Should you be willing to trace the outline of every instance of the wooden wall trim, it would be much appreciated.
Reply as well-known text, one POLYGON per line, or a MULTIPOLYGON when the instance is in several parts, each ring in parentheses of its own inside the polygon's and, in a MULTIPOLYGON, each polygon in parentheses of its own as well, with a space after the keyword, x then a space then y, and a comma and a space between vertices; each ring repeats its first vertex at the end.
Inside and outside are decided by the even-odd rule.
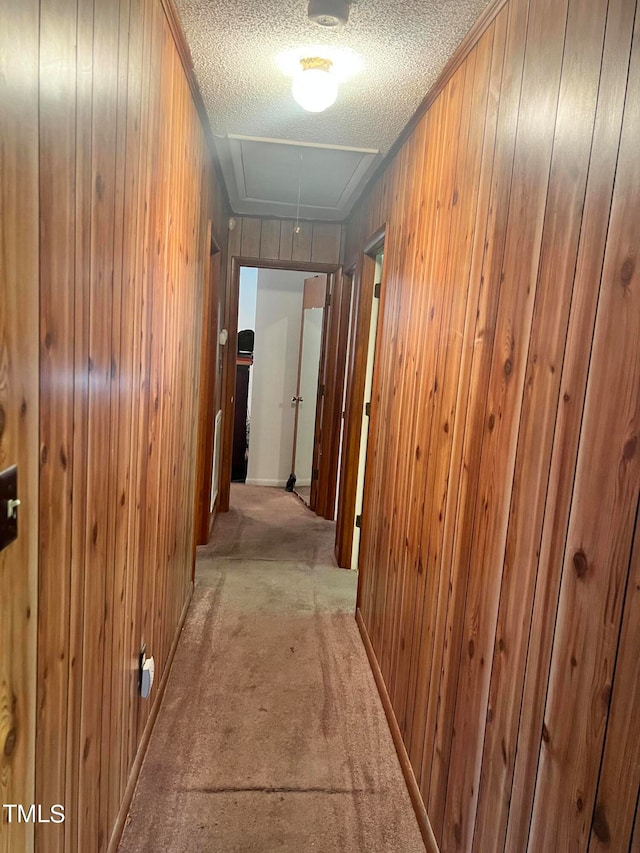
POLYGON ((273 259, 250 257, 234 256, 233 259, 238 267, 251 267, 261 269, 271 269, 287 271, 297 271, 313 273, 321 273, 334 274, 341 268, 338 264, 295 261, 284 261, 273 259))
POLYGON ((375 260, 377 253, 383 248, 387 226, 386 223, 379 228, 367 239, 362 248, 362 252, 375 260))
POLYGON ((379 664, 360 610, 356 609, 356 620, 388 723, 401 768, 416 817, 425 845, 427 853, 440 853, 413 770, 392 705, 379 664))
POLYGON ((107 853, 116 853, 124 828, 137 783, 139 775, 146 753, 150 739, 162 702, 175 656, 176 650, 191 602, 194 588, 192 582, 189 587, 188 595, 185 601, 174 636, 165 668, 148 718, 145 726, 118 813, 107 849, 107 853))
POLYGON ((191 90, 193 95, 202 103, 202 97, 196 80, 192 57, 182 26, 177 9, 173 0, 160 0, 164 11, 181 61, 191 90))
POLYGON ((177 9, 173 0, 160 0, 178 55, 180 59, 191 94, 210 146, 211 154, 216 153, 211 128, 203 98, 196 78, 191 53, 185 36, 177 9))

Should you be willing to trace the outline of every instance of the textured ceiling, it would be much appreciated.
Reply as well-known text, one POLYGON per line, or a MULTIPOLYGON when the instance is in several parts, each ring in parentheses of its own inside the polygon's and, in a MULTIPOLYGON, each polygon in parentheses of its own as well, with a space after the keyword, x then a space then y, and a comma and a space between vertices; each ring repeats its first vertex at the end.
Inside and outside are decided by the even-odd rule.
MULTIPOLYGON (((489 0, 352 0, 347 26, 326 30, 307 18, 307 0, 175 0, 214 136, 224 138, 231 134, 379 150, 382 157, 392 146, 449 59, 489 0), (280 69, 277 58, 284 51, 313 45, 326 45, 357 52, 363 61, 363 71, 341 84, 337 102, 322 114, 306 113, 291 97, 291 80, 280 69)), ((253 211, 268 215, 296 215, 293 209, 286 210, 276 203, 278 192, 275 174, 272 193, 267 186, 253 211)), ((217 144, 234 212, 243 212, 233 202, 240 194, 224 153, 227 142, 217 144)), ((337 211, 318 218, 338 218, 347 214, 357 195, 337 211)), ((298 174, 299 160, 292 155, 290 169, 298 174)), ((308 204, 321 204, 310 198, 308 204)))
POLYGON ((215 135, 235 134, 379 149, 383 154, 390 148, 457 46, 487 4, 487 0, 353 0, 348 25, 329 31, 310 22, 307 17, 307 0, 175 0, 193 58, 195 70, 215 135), (307 44, 328 44, 353 49, 364 58, 364 71, 341 86, 337 103, 322 114, 307 114, 291 99, 290 81, 279 69, 275 58, 281 51, 307 44))

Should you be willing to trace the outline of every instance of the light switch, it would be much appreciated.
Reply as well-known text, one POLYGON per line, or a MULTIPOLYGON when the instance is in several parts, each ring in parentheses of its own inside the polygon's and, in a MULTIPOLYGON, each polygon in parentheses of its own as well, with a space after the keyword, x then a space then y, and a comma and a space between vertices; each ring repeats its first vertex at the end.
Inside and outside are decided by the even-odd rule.
POLYGON ((17 492, 17 466, 11 466, 0 473, 0 550, 4 549, 18 537, 18 509, 20 505, 17 492))

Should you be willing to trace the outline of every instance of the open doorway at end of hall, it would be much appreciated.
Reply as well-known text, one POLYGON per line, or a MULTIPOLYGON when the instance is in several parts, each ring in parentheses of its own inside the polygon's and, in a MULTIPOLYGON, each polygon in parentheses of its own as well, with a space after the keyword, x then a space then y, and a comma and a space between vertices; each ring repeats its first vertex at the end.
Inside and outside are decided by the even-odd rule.
POLYGON ((308 271, 241 266, 239 272, 237 339, 231 468, 231 482, 259 486, 272 486, 295 491, 308 507, 315 510, 318 502, 318 461, 324 392, 325 358, 330 279, 326 272, 312 273, 308 271))

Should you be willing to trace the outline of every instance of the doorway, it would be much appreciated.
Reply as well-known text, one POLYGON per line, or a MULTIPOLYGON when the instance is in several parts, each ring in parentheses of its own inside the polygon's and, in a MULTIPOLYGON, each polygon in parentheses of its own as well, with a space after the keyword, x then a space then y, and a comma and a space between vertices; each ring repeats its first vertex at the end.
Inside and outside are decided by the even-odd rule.
POLYGON ((319 446, 317 430, 321 429, 320 383, 326 327, 326 305, 330 279, 326 272, 310 276, 305 270, 263 268, 242 265, 239 270, 238 305, 233 406, 233 436, 230 481, 254 486, 293 487, 308 506, 316 508, 311 498, 318 465, 313 461, 319 446))
POLYGON ((283 261, 230 254, 228 261, 229 288, 225 314, 224 344, 221 348, 222 366, 222 430, 219 499, 219 513, 229 509, 235 412, 240 274, 245 267, 257 270, 258 280, 269 275, 281 281, 284 274, 298 275, 298 302, 291 322, 274 323, 271 332, 281 346, 284 340, 294 353, 287 363, 293 366, 293 374, 286 377, 274 370, 269 371, 267 401, 279 418, 279 430, 261 438, 258 428, 258 373, 268 362, 260 357, 259 321, 275 309, 273 300, 262 300, 257 286, 255 344, 247 391, 250 420, 248 431, 246 484, 286 486, 292 472, 293 436, 297 401, 292 402, 292 398, 301 396, 297 386, 303 312, 303 279, 325 275, 327 296, 322 321, 323 332, 316 398, 314 445, 315 462, 312 466, 309 489, 309 501, 317 515, 328 520, 335 520, 339 448, 350 291, 350 278, 343 276, 341 265, 310 261, 283 261), (277 472, 266 473, 255 470, 256 450, 262 446, 257 459, 268 457, 271 462, 278 461, 277 472), (286 428, 290 430, 291 439, 283 451, 284 441, 274 445, 274 435, 281 437, 286 428), (314 504, 311 499, 312 484, 316 497, 314 504))
POLYGON ((351 568, 357 570, 360 546, 362 513, 371 409, 371 402, 375 356, 384 255, 384 249, 383 245, 375 249, 374 285, 371 305, 364 388, 362 407, 361 431, 356 486, 355 517, 353 523, 353 532, 351 556, 351 568))
POLYGON ((339 567, 358 569, 366 466, 366 458, 372 402, 372 392, 378 321, 381 297, 384 287, 384 248, 385 228, 383 227, 372 236, 364 247, 358 263, 348 270, 353 282, 349 327, 349 345, 346 370, 348 377, 346 384, 343 415, 344 421, 338 502, 335 556, 339 567))

